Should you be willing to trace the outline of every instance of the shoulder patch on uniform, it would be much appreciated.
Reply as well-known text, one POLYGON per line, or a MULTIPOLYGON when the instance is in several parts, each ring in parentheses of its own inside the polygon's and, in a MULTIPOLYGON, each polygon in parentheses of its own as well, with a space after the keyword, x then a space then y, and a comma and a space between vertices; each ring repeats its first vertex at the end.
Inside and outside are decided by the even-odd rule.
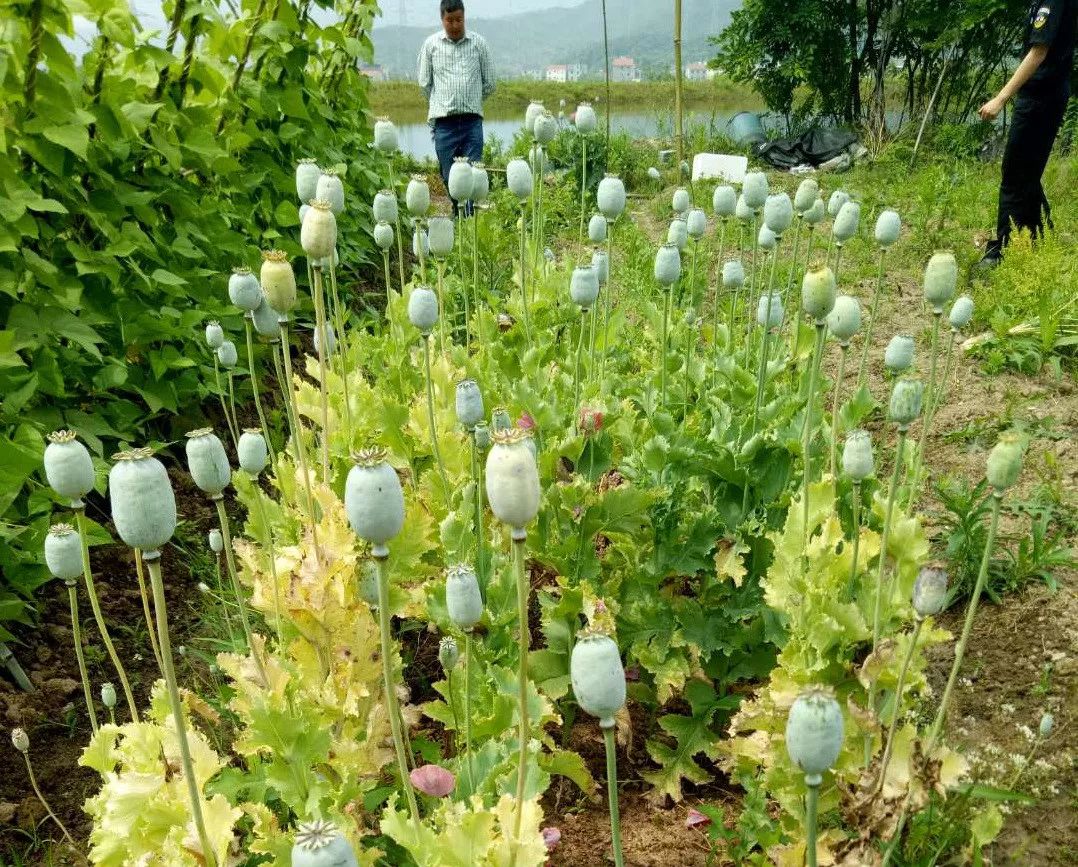
POLYGON ((1033 23, 1033 28, 1038 30, 1043 28, 1046 24, 1051 11, 1051 8, 1047 6, 1041 6, 1037 11, 1033 23))

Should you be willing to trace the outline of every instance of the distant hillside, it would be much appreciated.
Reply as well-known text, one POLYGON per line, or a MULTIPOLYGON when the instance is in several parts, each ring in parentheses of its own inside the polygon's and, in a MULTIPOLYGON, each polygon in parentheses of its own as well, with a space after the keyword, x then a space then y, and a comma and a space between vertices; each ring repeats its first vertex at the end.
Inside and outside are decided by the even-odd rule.
MULTIPOLYGON (((482 34, 492 47, 499 76, 514 77, 551 64, 585 64, 592 75, 601 76, 603 63, 601 0, 590 0, 574 7, 551 7, 542 11, 490 19, 469 17, 469 27, 482 34)), ((673 31, 672 3, 655 0, 607 0, 611 56, 631 55, 645 71, 660 72, 671 68, 673 31)), ((708 59, 716 53, 707 38, 718 33, 730 22, 730 12, 740 6, 739 0, 684 0, 683 56, 686 63, 708 59)), ((415 58, 424 39, 434 31, 436 26, 416 27, 381 26, 374 29, 375 63, 384 66, 392 77, 415 77, 415 58)))

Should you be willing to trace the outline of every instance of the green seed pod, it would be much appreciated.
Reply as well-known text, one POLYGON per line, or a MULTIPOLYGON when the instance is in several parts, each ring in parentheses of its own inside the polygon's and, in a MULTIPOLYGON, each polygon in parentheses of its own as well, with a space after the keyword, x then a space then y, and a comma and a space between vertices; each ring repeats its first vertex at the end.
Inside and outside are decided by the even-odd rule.
POLYGON ((510 191, 521 201, 529 199, 533 191, 534 179, 531 168, 525 160, 519 159, 513 159, 507 166, 507 184, 510 191))
POLYGON ((279 250, 263 251, 263 262, 260 273, 260 282, 267 301, 279 314, 286 316, 295 306, 297 298, 297 287, 295 275, 286 253, 279 250))
POLYGON ((921 569, 915 582, 912 594, 912 602, 914 609, 918 616, 923 617, 934 616, 942 611, 946 603, 948 595, 948 574, 943 563, 936 562, 928 564, 921 569))
POLYGON ((238 441, 238 459, 240 467, 251 476, 258 476, 268 463, 268 447, 261 430, 257 428, 249 428, 244 430, 238 441))
MULTIPOLYGON (((335 172, 325 171, 320 176, 317 183, 315 200, 324 202, 335 217, 340 215, 344 211, 345 203, 345 194, 342 180, 335 172)), ((313 208, 314 203, 310 202, 313 208)))
POLYGON ((30 744, 28 736, 24 729, 20 727, 12 728, 11 735, 12 743, 15 749, 21 753, 25 754, 29 751, 30 744))
POLYGON ((595 111, 591 104, 587 102, 582 102, 577 107, 575 115, 575 125, 578 131, 583 134, 589 134, 595 131, 597 127, 597 116, 595 111))
POLYGON ((485 422, 479 422, 475 427, 473 433, 477 449, 482 452, 487 450, 491 444, 491 434, 489 425, 485 422))
POLYGON ((531 100, 526 110, 524 126, 530 136, 534 136, 534 129, 535 123, 538 118, 546 110, 542 101, 531 100))
POLYGON ((810 785, 819 785, 823 774, 833 766, 842 748, 844 737, 844 721, 841 708, 829 689, 822 687, 813 687, 801 693, 791 706, 785 731, 787 752, 796 766, 806 774, 806 782, 810 785))
POLYGON ((906 427, 918 418, 921 414, 923 398, 923 384, 920 380, 908 377, 904 377, 895 382, 891 395, 889 409, 890 419, 898 424, 900 429, 906 427))
POLYGON ((764 206, 764 223, 776 236, 781 236, 791 225, 793 218, 793 205, 788 194, 784 192, 768 196, 764 206))
POLYGON ((847 201, 842 206, 834 220, 832 231, 835 241, 839 243, 844 243, 855 236, 858 229, 861 209, 859 203, 852 201, 847 201))
POLYGON ((490 192, 490 182, 489 175, 485 166, 481 163, 476 163, 472 166, 473 172, 473 184, 472 199, 475 204, 483 203, 488 200, 490 192))
POLYGON ((842 346, 848 346, 850 340, 859 330, 861 323, 861 311, 859 303, 856 298, 846 295, 838 295, 835 300, 834 307, 827 317, 828 330, 837 338, 842 346))
POLYGON ((441 639, 439 646, 439 651, 438 656, 440 664, 447 675, 456 667, 459 660, 459 650, 455 639, 450 636, 446 636, 441 639))
POLYGON ((839 214, 843 205, 850 201, 850 195, 842 190, 835 190, 831 195, 827 204, 827 211, 828 215, 834 218, 839 214))
POLYGON ((689 237, 697 241, 703 238, 707 229, 707 215, 702 209, 694 208, 688 211, 686 219, 686 225, 689 237))
POLYGON ((60 430, 52 433, 48 436, 49 443, 44 450, 44 467, 47 480, 51 488, 60 496, 71 501, 76 508, 81 505, 83 497, 94 488, 94 470, 92 460, 86 447, 78 441, 73 431, 60 430))
POLYGON ((765 224, 760 226, 757 240, 757 244, 760 249, 769 252, 773 252, 777 247, 777 237, 773 231, 765 224))
POLYGON ((137 448, 114 455, 115 463, 109 474, 109 490, 113 522, 121 538, 129 547, 141 549, 147 556, 152 552, 156 552, 171 539, 176 527, 177 517, 175 496, 165 467, 153 455, 149 448, 137 448))
POLYGON ((800 183, 796 192, 793 204, 795 210, 798 214, 803 215, 812 207, 819 196, 819 186, 816 180, 811 178, 806 178, 800 183))
POLYGON ((808 210, 804 212, 803 217, 806 223, 812 226, 816 225, 823 221, 826 209, 822 199, 818 198, 808 210))
POLYGON ((375 194, 373 205, 373 212, 375 221, 391 223, 395 224, 399 216, 397 196, 390 190, 384 189, 375 194))
POLYGON ((729 185, 720 185, 715 188, 712 199, 713 211, 716 216, 722 219, 726 219, 735 215, 737 203, 737 194, 733 187, 729 185))
POLYGON ((431 254, 437 258, 447 257, 453 251, 455 239, 454 222, 451 218, 443 216, 436 216, 429 220, 427 233, 431 254))
POLYGON ((818 264, 810 268, 803 279, 802 290, 802 306, 805 313, 819 322, 825 319, 834 307, 837 295, 836 281, 833 271, 827 266, 818 264))
POLYGON ((647 173, 649 178, 655 181, 661 181, 662 177, 661 173, 656 167, 652 166, 648 168, 647 173))
POLYGON ((949 315, 949 323, 953 329, 960 330, 966 327, 971 320, 974 310, 974 300, 968 295, 962 295, 954 302, 949 315))
POLYGON ((896 334, 889 342, 885 350, 884 361, 886 367, 894 373, 900 373, 912 367, 915 351, 915 339, 909 334, 896 334))
POLYGON ((258 279, 247 266, 234 268, 228 282, 228 291, 231 302, 237 307, 248 312, 255 310, 262 299, 262 292, 258 279))
POLYGON ((218 349, 224 341, 224 333, 220 324, 216 321, 212 321, 207 324, 205 331, 205 337, 207 345, 214 350, 218 349))
POLYGON ((901 231, 901 218, 896 211, 890 209, 882 211, 877 219, 875 227, 875 238, 881 247, 889 247, 899 239, 901 231))
POLYGON ((616 714, 624 707, 626 699, 626 677, 617 645, 608 635, 596 632, 584 631, 573 648, 570 661, 570 674, 574 696, 582 709, 599 719, 601 728, 614 727, 616 714))
POLYGON ((758 300, 757 322, 762 328, 777 328, 782 325, 784 314, 781 292, 762 292, 758 300))
POLYGON ((602 250, 596 250, 593 254, 592 261, 592 265, 595 269, 600 287, 605 286, 609 279, 609 261, 607 253, 602 250))
POLYGON ((378 117, 375 122, 373 134, 373 142, 376 149, 385 153, 392 153, 398 150, 399 146, 398 131, 392 121, 385 117, 378 117))
POLYGON ((70 524, 56 524, 50 528, 45 540, 44 549, 45 561, 51 575, 59 580, 72 580, 83 574, 82 557, 82 546, 80 536, 70 524))
POLYGON ((229 370, 233 369, 238 364, 238 352, 235 344, 231 341, 225 340, 217 351, 218 360, 222 367, 229 370))
POLYGON ((411 323, 425 335, 429 334, 438 321, 439 311, 437 295, 429 288, 420 286, 413 289, 408 302, 408 316, 411 323))
POLYGON ((357 535, 372 544, 375 557, 388 556, 387 543, 399 534, 404 524, 404 498, 399 478, 395 470, 386 460, 386 450, 379 448, 367 448, 353 455, 355 463, 346 480, 345 493, 345 508, 350 524, 357 535))
POLYGON ((291 854, 291 867, 358 867, 358 863, 352 846, 333 824, 320 819, 300 825, 291 854))
POLYGON ((676 245, 680 253, 684 251, 688 242, 688 233, 686 221, 679 217, 675 217, 670 224, 668 231, 667 242, 676 245))
POLYGON ((231 468, 223 444, 210 428, 202 428, 187 433, 186 453, 189 471, 196 486, 213 498, 219 497, 231 481, 231 468))
POLYGON ((213 553, 218 554, 223 551, 223 537, 221 531, 218 529, 211 529, 208 534, 208 545, 213 553))
POLYGON ((428 234, 417 225, 413 233, 412 242, 412 247, 413 255, 418 259, 425 259, 430 257, 430 247, 428 234))
POLYGON ((458 421, 462 427, 472 431, 485 416, 484 404, 481 391, 475 380, 465 379, 456 384, 455 405, 458 421))
POLYGON ((510 430, 512 426, 510 415, 505 407, 495 407, 492 411, 492 429, 493 433, 510 430))
POLYGON ((591 242, 597 244, 605 242, 607 238, 607 225, 606 218, 600 214, 595 214, 590 218, 588 226, 588 235, 591 242))
POLYGON ((275 339, 279 338, 279 327, 282 316, 263 298, 259 306, 252 314, 252 323, 256 331, 260 336, 275 339))
POLYGON ((956 290, 958 275, 957 263, 954 254, 949 251, 937 251, 930 259, 926 267, 924 278, 924 299, 937 315, 942 314, 944 305, 952 298, 956 290))
POLYGON ((845 438, 842 460, 844 474, 856 482, 862 481, 872 476, 875 470, 873 449, 871 435, 866 431, 857 429, 850 432, 845 438))
POLYGON ((310 208, 304 218, 301 228, 300 238, 302 248, 309 259, 314 260, 325 259, 333 254, 337 239, 337 229, 336 220, 330 204, 327 200, 312 200, 310 208))
POLYGON ((573 302, 584 311, 588 310, 594 305, 599 293, 599 284, 598 275, 593 267, 589 264, 574 268, 571 278, 570 287, 570 295, 573 302))
POLYGON ((681 264, 680 253, 677 245, 673 243, 666 243, 660 247, 657 252, 654 264, 654 277, 659 284, 664 287, 670 287, 677 282, 681 274, 681 264))
POLYGON ((763 172, 749 172, 744 177, 742 189, 742 195, 747 206, 754 211, 762 209, 766 202, 769 192, 767 177, 763 172))
POLYGON ((558 130, 558 122, 550 112, 544 112, 535 119, 533 134, 536 141, 541 145, 545 145, 551 142, 556 137, 558 130))
POLYGON ((316 197, 318 179, 322 174, 314 159, 305 158, 299 161, 296 168, 295 174, 297 195, 300 202, 305 203, 316 197))
POLYGON ((744 286, 746 276, 742 260, 738 259, 736 260, 729 260, 724 263, 722 271, 722 284, 725 289, 738 289, 744 286))
POLYGON ((626 191, 623 183, 617 175, 607 173, 598 186, 597 193, 597 201, 600 212, 611 222, 616 221, 625 209, 626 203, 626 191))
POLYGON ((377 565, 374 560, 365 560, 361 563, 359 586, 359 595, 370 608, 377 609, 379 602, 379 577, 377 565))
POLYGON ((541 494, 535 457, 525 443, 526 436, 523 431, 510 429, 496 432, 492 436, 493 444, 486 458, 486 490, 491 510, 498 519, 516 531, 520 531, 537 516, 541 494))
POLYGON ((472 167, 467 157, 456 157, 451 167, 448 178, 448 191, 451 198, 459 202, 471 200, 473 194, 474 182, 472 167))
POLYGON ((373 236, 376 244, 379 249, 385 251, 391 250, 395 241, 395 231, 393 225, 385 221, 381 221, 376 224, 373 232, 373 236))
POLYGON ((1007 432, 1002 434, 988 456, 987 463, 986 476, 989 484, 999 493, 1014 485, 1020 475, 1022 468, 1024 450, 1021 439, 1017 434, 1007 432))
POLYGON ((1048 738, 1051 734, 1054 727, 1054 716, 1050 713, 1044 713, 1041 718, 1038 731, 1041 738, 1044 739, 1048 738))
POLYGON ((406 207, 412 216, 421 218, 426 216, 430 208, 431 198, 429 186, 425 176, 416 174, 412 176, 407 186, 405 196, 406 207))
POLYGON ((100 694, 102 705, 108 709, 115 709, 117 701, 117 695, 115 687, 111 682, 106 682, 102 684, 100 694))
POLYGON ((542 178, 550 169, 548 156, 540 145, 534 144, 529 151, 528 162, 533 174, 542 178))
POLYGON ((680 215, 684 215, 688 212, 692 205, 691 197, 688 190, 682 187, 678 187, 674 192, 672 198, 672 207, 675 212, 680 215))
POLYGON ((447 573, 446 598, 448 613, 454 625, 463 630, 470 630, 483 616, 483 603, 475 570, 468 565, 458 565, 450 568, 447 573))

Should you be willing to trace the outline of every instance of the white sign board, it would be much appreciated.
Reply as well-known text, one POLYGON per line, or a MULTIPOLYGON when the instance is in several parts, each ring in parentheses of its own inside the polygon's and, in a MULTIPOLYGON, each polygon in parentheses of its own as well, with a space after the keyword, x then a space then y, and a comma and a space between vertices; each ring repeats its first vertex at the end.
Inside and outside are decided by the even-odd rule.
POLYGON ((707 153, 699 153, 694 156, 692 176, 694 182, 703 179, 717 179, 732 183, 741 183, 747 171, 748 165, 748 158, 744 156, 707 153))

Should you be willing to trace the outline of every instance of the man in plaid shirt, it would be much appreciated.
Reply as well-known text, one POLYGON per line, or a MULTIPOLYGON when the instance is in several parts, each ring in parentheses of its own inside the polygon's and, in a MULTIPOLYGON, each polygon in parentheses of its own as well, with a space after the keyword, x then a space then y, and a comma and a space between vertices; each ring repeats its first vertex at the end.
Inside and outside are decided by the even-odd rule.
MULTIPOLYGON (((429 100, 428 122, 431 126, 442 177, 448 188, 448 176, 455 157, 463 156, 474 162, 481 161, 483 146, 483 102, 495 89, 494 70, 490 50, 482 36, 466 30, 463 0, 441 0, 440 7, 443 30, 431 35, 423 44, 418 59, 418 80, 429 100)), ((454 216, 458 209, 458 203, 454 201, 454 216)))

